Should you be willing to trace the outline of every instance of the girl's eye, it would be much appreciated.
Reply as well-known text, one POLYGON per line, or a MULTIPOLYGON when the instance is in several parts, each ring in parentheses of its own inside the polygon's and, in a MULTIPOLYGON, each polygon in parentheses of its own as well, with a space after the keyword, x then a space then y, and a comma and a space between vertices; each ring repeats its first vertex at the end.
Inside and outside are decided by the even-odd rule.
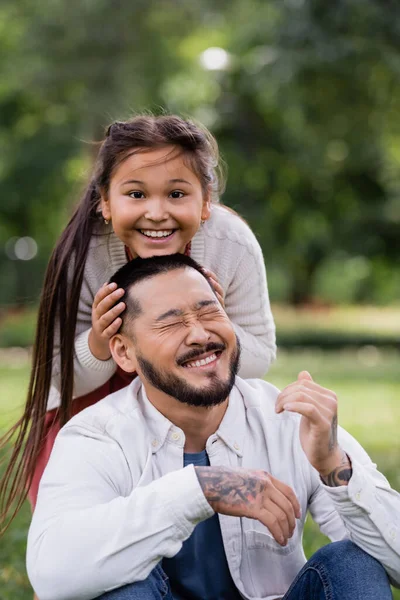
POLYGON ((171 192, 170 196, 175 199, 179 199, 183 197, 184 195, 184 193, 180 191, 176 190, 172 192, 171 192))
POLYGON ((144 198, 144 196, 143 192, 139 191, 133 191, 129 193, 129 196, 136 199, 140 199, 144 198))

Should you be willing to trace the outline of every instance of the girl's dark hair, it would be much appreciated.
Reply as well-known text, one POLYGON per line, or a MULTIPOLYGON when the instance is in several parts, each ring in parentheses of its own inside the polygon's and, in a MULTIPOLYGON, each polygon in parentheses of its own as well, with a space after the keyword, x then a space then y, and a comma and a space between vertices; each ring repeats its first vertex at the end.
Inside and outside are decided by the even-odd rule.
POLYGON ((224 188, 224 179, 220 163, 217 143, 209 131, 193 122, 173 115, 153 116, 138 116, 126 122, 116 122, 108 127, 105 138, 101 144, 91 180, 80 203, 56 245, 47 267, 40 301, 31 375, 26 406, 22 417, 0 440, 1 449, 13 442, 10 459, 0 484, 0 522, 9 524, 23 503, 32 480, 36 463, 44 442, 44 429, 48 398, 51 384, 55 334, 58 339, 60 357, 61 403, 58 413, 60 424, 64 425, 71 416, 74 365, 73 360, 75 335, 78 306, 85 265, 91 237, 98 232, 101 220, 100 203, 101 195, 107 196, 112 174, 121 162, 133 153, 146 151, 165 146, 174 146, 182 155, 201 183, 203 190, 211 194, 211 199, 216 202, 224 188), (70 278, 73 271, 73 284, 68 284, 70 278))

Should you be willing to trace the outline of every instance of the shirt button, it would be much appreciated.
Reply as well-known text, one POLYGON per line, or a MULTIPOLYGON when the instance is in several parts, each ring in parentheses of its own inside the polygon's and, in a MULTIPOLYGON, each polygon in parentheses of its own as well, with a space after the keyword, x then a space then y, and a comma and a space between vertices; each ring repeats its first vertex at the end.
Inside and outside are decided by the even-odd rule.
POLYGON ((155 447, 158 445, 158 440, 156 439, 155 438, 152 442, 152 446, 155 447))
POLYGON ((361 498, 361 493, 359 492, 358 491, 355 495, 355 498, 358 502, 361 498))
POLYGON ((389 533, 390 537, 394 540, 396 539, 396 533, 395 529, 391 529, 389 533))
POLYGON ((238 443, 236 441, 234 444, 234 448, 237 450, 241 449, 240 448, 238 443))
POLYGON ((181 437, 179 433, 175 432, 172 434, 172 438, 175 442, 176 441, 180 440, 180 436, 181 437))

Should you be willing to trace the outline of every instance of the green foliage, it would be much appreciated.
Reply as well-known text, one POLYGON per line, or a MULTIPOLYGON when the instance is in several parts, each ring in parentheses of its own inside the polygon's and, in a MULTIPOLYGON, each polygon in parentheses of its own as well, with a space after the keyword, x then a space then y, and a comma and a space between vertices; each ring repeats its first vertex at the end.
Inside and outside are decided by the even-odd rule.
POLYGON ((371 0, 362 4, 357 0, 327 4, 321 0, 261 0, 185 3, 179 1, 122 3, 92 2, 44 2, 4 0, 0 9, 0 191, 2 195, 0 237, 5 241, 13 236, 31 236, 38 241, 39 253, 30 263, 30 279, 20 261, 15 261, 10 276, 10 259, 0 249, 0 270, 6 272, 9 285, 0 291, 0 303, 22 303, 37 297, 44 268, 51 248, 90 174, 90 164, 97 147, 88 142, 100 140, 106 123, 144 109, 176 111, 196 117, 214 129, 229 167, 230 177, 224 200, 247 218, 259 237, 270 273, 271 298, 299 303, 315 297, 332 302, 376 302, 381 304, 398 301, 400 284, 395 262, 398 255, 398 229, 400 221, 399 184, 400 63, 398 47, 400 7, 371 0), (198 59, 203 51, 217 45, 229 52, 230 60, 225 68, 207 71, 198 59))
POLYGON ((7 314, 0 322, 0 348, 28 347, 33 344, 36 326, 36 310, 34 309, 17 312, 13 314, 7 314))

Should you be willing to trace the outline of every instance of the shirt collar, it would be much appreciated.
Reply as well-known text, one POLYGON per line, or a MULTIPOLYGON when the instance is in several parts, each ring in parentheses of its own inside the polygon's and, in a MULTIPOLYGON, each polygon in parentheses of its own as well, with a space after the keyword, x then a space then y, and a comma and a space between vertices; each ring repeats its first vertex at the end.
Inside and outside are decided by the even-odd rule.
POLYGON ((157 452, 164 444, 167 439, 179 446, 184 447, 185 439, 183 431, 177 427, 163 415, 156 408, 149 400, 143 385, 138 377, 138 384, 133 391, 136 397, 148 428, 152 450, 153 454, 157 452))
MULTIPOLYGON (((170 421, 163 415, 156 408, 149 400, 143 385, 138 376, 130 385, 132 393, 137 400, 149 431, 152 452, 155 453, 163 446, 166 440, 178 446, 183 448, 185 443, 185 437, 184 432, 170 421)), ((218 437, 236 454, 242 458, 245 433, 246 416, 244 403, 242 395, 238 388, 235 384, 230 393, 228 407, 218 429, 214 435, 218 437)))
POLYGON ((236 454, 240 457, 243 457, 243 450, 245 434, 246 414, 242 395, 235 383, 230 393, 228 406, 224 416, 218 429, 216 435, 223 440, 226 445, 236 454))

